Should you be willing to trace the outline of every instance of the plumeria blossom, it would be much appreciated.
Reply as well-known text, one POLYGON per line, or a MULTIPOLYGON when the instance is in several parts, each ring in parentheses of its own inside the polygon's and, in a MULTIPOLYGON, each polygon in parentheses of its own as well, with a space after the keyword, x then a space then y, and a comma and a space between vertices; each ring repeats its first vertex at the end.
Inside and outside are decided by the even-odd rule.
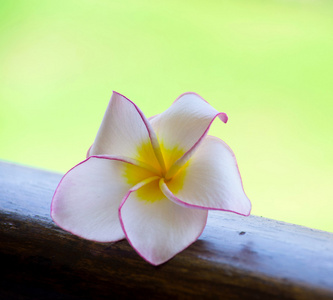
POLYGON ((244 192, 235 157, 231 149, 220 139, 207 135, 208 130, 214 119, 219 118, 222 122, 227 123, 227 115, 216 110, 196 93, 184 93, 164 112, 148 119, 134 103, 119 93, 114 92, 108 106, 95 140, 87 155, 87 159, 77 165, 65 174, 55 192, 52 202, 51 215, 56 224, 74 234, 87 239, 102 242, 113 242, 126 238, 138 254, 153 265, 162 264, 197 240, 205 227, 209 209, 233 212, 245 216, 250 214, 251 204, 244 192))

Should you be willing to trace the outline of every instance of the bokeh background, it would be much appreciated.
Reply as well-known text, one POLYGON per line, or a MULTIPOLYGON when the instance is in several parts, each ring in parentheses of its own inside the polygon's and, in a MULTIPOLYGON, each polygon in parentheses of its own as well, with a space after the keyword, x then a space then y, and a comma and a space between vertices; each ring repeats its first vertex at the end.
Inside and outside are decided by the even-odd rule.
POLYGON ((64 172, 85 158, 86 151, 93 141, 111 94, 115 90, 129 97, 149 116, 165 110, 179 94, 188 91, 196 91, 218 109, 228 114, 230 120, 226 125, 216 122, 210 133, 224 139, 235 152, 246 192, 253 204, 253 214, 333 232, 333 194, 332 190, 333 144, 332 134, 333 124, 333 4, 331 0, 306 1, 294 0, 201 1, 93 0, 67 1, 0 0, 0 159, 51 170, 64 172))

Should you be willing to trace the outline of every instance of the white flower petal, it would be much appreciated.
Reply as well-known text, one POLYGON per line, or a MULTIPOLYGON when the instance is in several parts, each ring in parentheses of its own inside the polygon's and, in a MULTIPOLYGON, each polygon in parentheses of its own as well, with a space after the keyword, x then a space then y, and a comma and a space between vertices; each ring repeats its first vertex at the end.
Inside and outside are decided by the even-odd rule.
POLYGON ((169 167, 178 159, 193 147, 207 132, 213 120, 218 116, 223 122, 227 123, 227 115, 224 113, 220 113, 210 105, 202 98, 198 95, 194 93, 185 93, 178 98, 166 111, 150 119, 151 124, 155 131, 161 146, 163 154, 165 158, 167 167, 169 167))
POLYGON ((120 218, 125 234, 129 242, 138 253, 146 260, 155 266, 165 262, 197 240, 204 228, 206 223, 208 211, 190 208, 185 208, 176 204, 168 199, 160 192, 158 180, 157 180, 137 189, 132 189, 125 198, 122 203, 119 210, 120 218))
POLYGON ((96 137, 94 143, 89 151, 89 155, 120 155, 139 160, 145 163, 147 163, 158 169, 158 162, 154 152, 160 152, 156 136, 148 120, 137 106, 131 101, 119 93, 113 92, 112 96, 106 111, 102 122, 96 137))
POLYGON ((246 216, 250 214, 251 208, 251 203, 244 191, 236 160, 233 152, 224 142, 215 137, 207 136, 192 157, 182 169, 167 183, 162 183, 161 188, 164 194, 171 200, 185 206, 228 211, 234 212, 246 216))
POLYGON ((118 210, 120 204, 123 198, 133 184, 133 182, 127 182, 122 176, 129 167, 138 168, 132 165, 121 158, 99 157, 91 156, 70 170, 62 179, 57 188, 53 197, 51 209, 51 215, 56 224, 68 231, 81 237, 92 240, 103 242, 117 241, 125 237, 119 221, 118 210))

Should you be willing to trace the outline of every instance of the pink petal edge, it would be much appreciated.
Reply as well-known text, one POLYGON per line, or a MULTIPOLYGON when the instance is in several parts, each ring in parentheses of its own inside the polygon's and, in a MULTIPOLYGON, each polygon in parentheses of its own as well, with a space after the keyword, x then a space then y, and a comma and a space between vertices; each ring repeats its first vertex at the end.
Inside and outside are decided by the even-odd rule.
MULTIPOLYGON (((193 92, 187 92, 183 93, 179 96, 174 101, 173 103, 177 102, 179 99, 186 95, 190 94, 198 96, 199 98, 205 102, 210 105, 208 101, 207 101, 201 96, 197 93, 193 92)), ((223 115, 219 116, 220 120, 224 122, 225 123, 227 123, 228 119, 228 118, 227 114, 223 113, 220 113, 223 115)))

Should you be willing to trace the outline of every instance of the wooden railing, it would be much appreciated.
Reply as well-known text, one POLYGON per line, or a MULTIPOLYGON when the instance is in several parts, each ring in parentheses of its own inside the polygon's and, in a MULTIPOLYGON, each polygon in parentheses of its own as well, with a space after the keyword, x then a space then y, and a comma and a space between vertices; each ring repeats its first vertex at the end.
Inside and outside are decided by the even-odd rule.
POLYGON ((52 195, 61 177, 59 174, 2 162, 0 166, 0 260, 1 264, 0 299, 150 299, 333 299, 333 234, 255 216, 243 217, 231 213, 211 212, 206 228, 198 241, 166 263, 157 267, 152 266, 139 257, 126 240, 116 243, 96 243, 79 238, 64 231, 53 223, 49 214, 52 195))

